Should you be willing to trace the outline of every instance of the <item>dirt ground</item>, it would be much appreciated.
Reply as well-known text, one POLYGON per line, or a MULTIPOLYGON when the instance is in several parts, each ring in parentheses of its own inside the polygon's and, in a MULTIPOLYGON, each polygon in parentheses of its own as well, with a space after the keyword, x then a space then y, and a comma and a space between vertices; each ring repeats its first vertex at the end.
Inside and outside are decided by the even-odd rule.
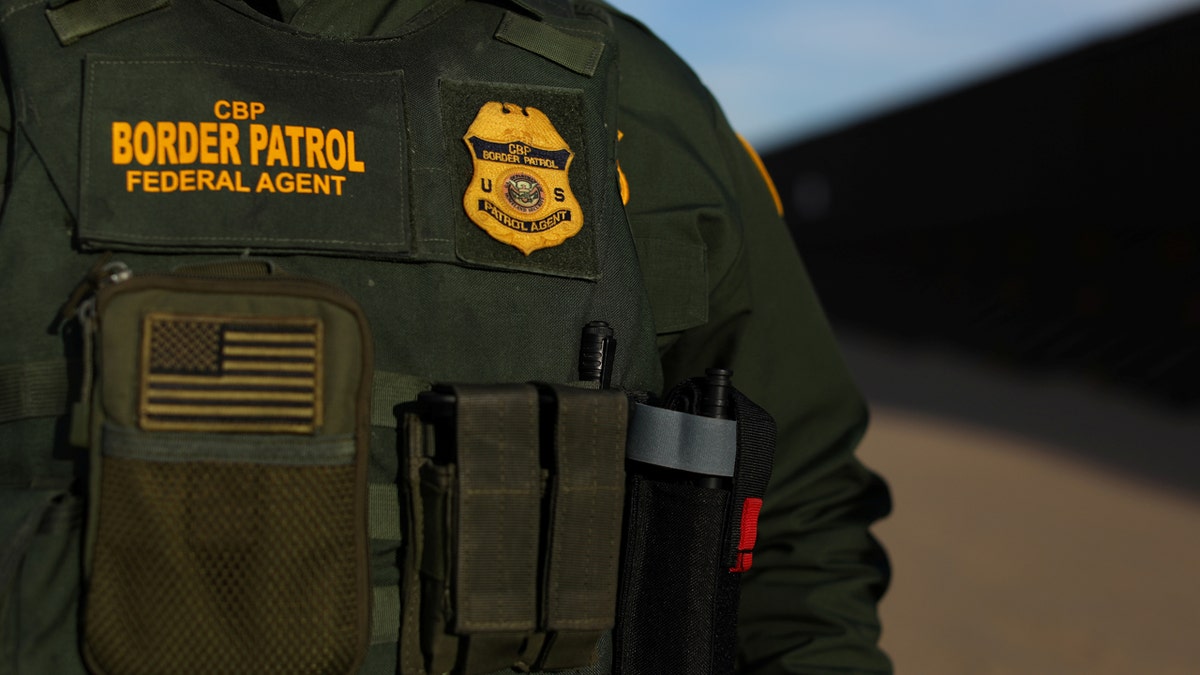
POLYGON ((1025 435, 876 402, 872 427, 859 451, 863 460, 886 477, 893 491, 895 513, 874 530, 890 552, 894 570, 893 586, 881 607, 884 625, 883 646, 893 657, 898 675, 1182 675, 1200 672, 1200 496, 1164 486, 1025 435))

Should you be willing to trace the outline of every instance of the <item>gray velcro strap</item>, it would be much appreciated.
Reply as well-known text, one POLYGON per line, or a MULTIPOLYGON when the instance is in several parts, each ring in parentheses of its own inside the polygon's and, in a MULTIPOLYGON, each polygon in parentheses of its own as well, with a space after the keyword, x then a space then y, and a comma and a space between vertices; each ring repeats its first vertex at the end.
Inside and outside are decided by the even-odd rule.
POLYGON ((401 619, 401 612, 400 589, 398 585, 373 587, 372 621, 371 626, 371 644, 378 644, 393 643, 398 642, 401 619))
POLYGON ((38 417, 52 417, 64 414, 68 411, 70 398, 68 374, 68 361, 61 359, 12 364, 0 366, 0 423, 38 417))
POLYGON ((373 376, 371 425, 376 426, 394 428, 398 425, 394 410, 397 404, 414 401, 419 393, 430 389, 430 381, 418 377, 387 371, 375 370, 373 376))
POLYGON ((570 34, 543 22, 513 13, 508 12, 494 36, 498 40, 516 46, 543 57, 561 66, 580 74, 590 77, 595 74, 605 47, 602 41, 570 34))
POLYGON ((538 392, 530 385, 455 386, 457 400, 456 431, 459 486, 454 596, 458 604, 453 621, 456 634, 531 632, 536 628, 541 469, 539 462, 538 392))
POLYGON ((630 413, 628 444, 626 455, 629 459, 660 466, 708 475, 733 477, 734 473, 737 442, 737 423, 731 420, 716 419, 634 403, 630 413))
POLYGON ((402 532, 399 487, 394 484, 369 484, 368 503, 369 511, 368 526, 369 538, 377 540, 398 541, 402 540, 402 532))
POLYGON ((46 10, 46 15, 61 44, 65 46, 73 43, 81 38, 132 18, 169 6, 171 0, 75 0, 46 10))
POLYGON ((624 394, 615 390, 588 391, 565 386, 553 387, 558 404, 554 440, 554 461, 544 599, 544 630, 551 632, 535 669, 557 670, 589 664, 599 638, 614 625, 624 496, 624 461, 628 403, 624 394))

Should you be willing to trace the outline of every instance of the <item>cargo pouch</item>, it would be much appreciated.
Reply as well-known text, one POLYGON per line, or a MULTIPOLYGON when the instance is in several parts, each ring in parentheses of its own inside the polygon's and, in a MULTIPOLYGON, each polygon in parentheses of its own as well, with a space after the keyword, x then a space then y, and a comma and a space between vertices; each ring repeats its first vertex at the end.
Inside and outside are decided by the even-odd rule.
POLYGON ((735 419, 716 419, 699 415, 702 378, 683 382, 668 395, 665 409, 635 404, 631 417, 628 449, 630 480, 617 624, 614 634, 616 661, 613 672, 622 675, 657 675, 661 673, 687 673, 691 675, 733 675, 736 661, 736 629, 741 573, 750 569, 757 530, 757 520, 773 462, 776 426, 768 414, 731 386, 729 392, 735 419))
POLYGON ((481 385, 438 387, 420 398, 421 415, 409 417, 410 459, 409 493, 419 532, 408 540, 421 543, 413 576, 420 580, 420 613, 406 622, 404 633, 417 633, 426 672, 472 675, 513 667, 522 670, 557 670, 587 666, 597 659, 597 644, 614 623, 624 488, 623 462, 627 411, 626 396, 613 390, 587 390, 565 386, 481 385))
POLYGON ((350 297, 317 282, 277 276, 238 280, 176 276, 140 277, 100 290, 96 301, 94 353, 96 378, 91 404, 92 471, 85 560, 84 656, 95 673, 351 673, 357 670, 369 642, 366 470, 371 378, 371 340, 364 316, 350 297))

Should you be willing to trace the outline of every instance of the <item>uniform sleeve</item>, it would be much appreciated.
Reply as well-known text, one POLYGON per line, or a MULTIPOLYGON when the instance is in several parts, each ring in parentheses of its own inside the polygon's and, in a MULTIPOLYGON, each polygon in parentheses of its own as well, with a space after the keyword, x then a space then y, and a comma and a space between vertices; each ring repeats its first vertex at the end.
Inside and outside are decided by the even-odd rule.
POLYGON ((876 608, 890 578, 886 556, 867 528, 889 512, 890 500, 885 483, 859 463, 853 453, 867 423, 867 410, 844 365, 822 311, 763 174, 696 77, 675 56, 636 25, 617 20, 622 55, 619 160, 628 184, 627 210, 646 277, 668 386, 716 365, 733 369, 735 385, 774 416, 780 428, 776 463, 763 508, 752 569, 744 576, 739 627, 740 672, 761 675, 780 673, 891 673, 891 663, 877 645, 880 629, 876 608))

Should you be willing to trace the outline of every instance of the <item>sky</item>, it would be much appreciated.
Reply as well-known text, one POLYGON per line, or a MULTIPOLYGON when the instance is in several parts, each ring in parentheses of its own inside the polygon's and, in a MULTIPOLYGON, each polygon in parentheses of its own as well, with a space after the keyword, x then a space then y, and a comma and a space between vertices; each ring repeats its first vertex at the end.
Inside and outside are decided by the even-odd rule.
POLYGON ((612 0, 614 5, 638 18, 688 61, 719 100, 734 126, 761 150, 830 129, 1054 55, 1200 6, 1198 0, 612 0))

